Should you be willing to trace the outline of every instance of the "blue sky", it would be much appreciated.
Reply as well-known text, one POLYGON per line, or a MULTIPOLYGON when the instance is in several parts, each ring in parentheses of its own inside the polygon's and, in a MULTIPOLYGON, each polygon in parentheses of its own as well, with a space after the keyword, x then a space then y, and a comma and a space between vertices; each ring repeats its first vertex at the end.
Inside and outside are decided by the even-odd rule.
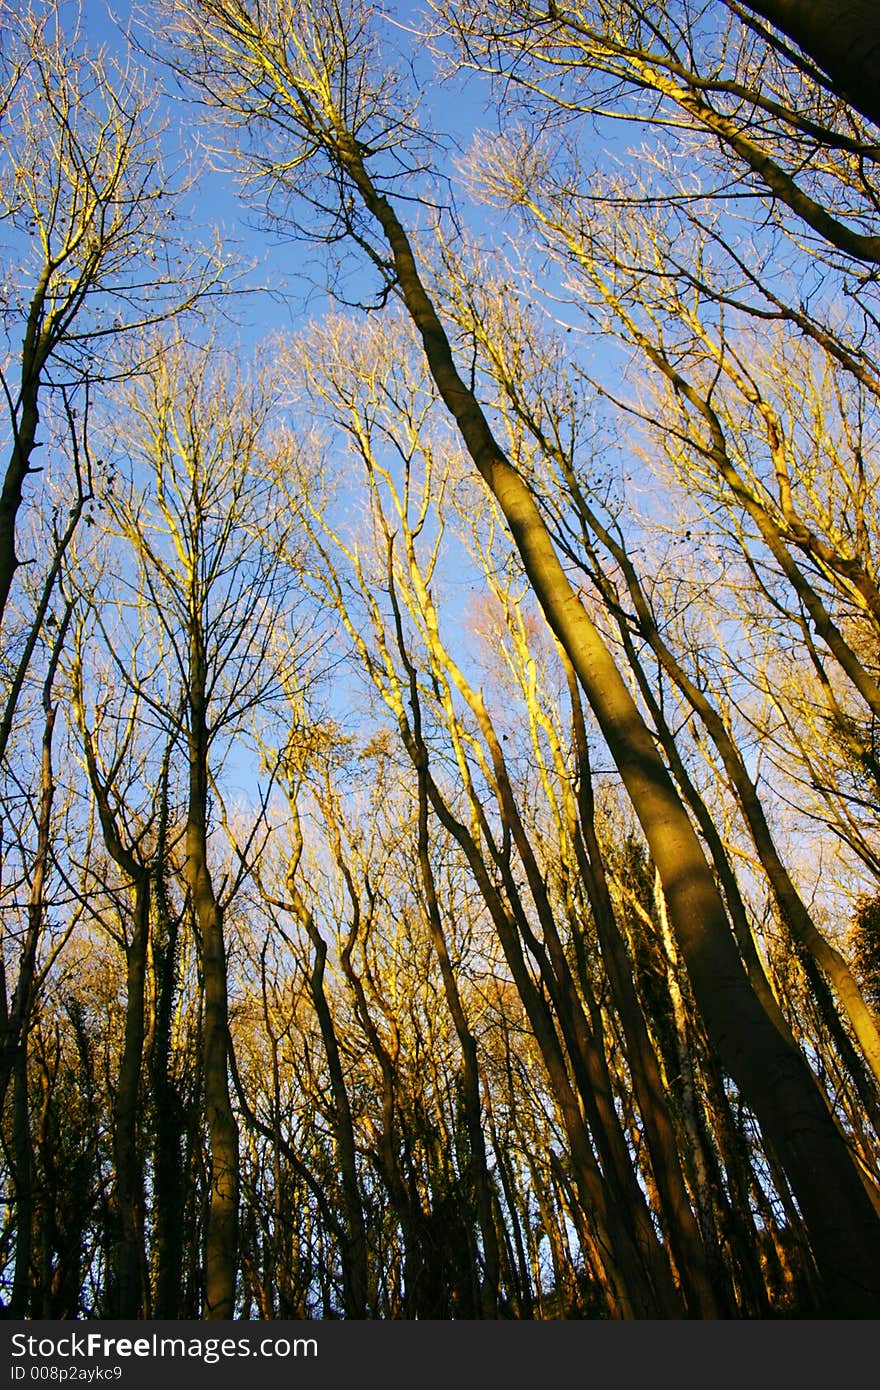
MULTIPOLYGON (((217 229, 244 270, 240 283, 253 287, 255 294, 239 301, 234 315, 241 321, 242 346, 249 349, 269 331, 295 329, 304 319, 322 313, 329 303, 320 288, 323 276, 322 247, 311 251, 304 245, 279 240, 260 225, 259 209, 244 206, 231 175, 211 170, 208 146, 216 134, 195 106, 184 101, 169 74, 162 80, 156 96, 167 112, 169 165, 188 157, 203 166, 198 189, 191 203, 194 237, 209 239, 217 229), (273 293, 262 292, 270 285, 273 293)), ((407 31, 416 21, 423 6, 405 3, 387 6, 389 49, 405 52, 422 92, 423 121, 442 132, 451 154, 467 142, 473 130, 490 122, 485 105, 489 90, 475 78, 445 83, 442 89, 433 81, 434 60, 424 47, 413 43, 407 31)), ((126 0, 81 0, 81 29, 89 47, 106 46, 110 51, 125 51, 119 32, 138 19, 138 6, 126 0)), ((73 16, 77 7, 73 0, 63 0, 63 9, 73 16)), ((450 161, 445 173, 455 176, 450 161)))

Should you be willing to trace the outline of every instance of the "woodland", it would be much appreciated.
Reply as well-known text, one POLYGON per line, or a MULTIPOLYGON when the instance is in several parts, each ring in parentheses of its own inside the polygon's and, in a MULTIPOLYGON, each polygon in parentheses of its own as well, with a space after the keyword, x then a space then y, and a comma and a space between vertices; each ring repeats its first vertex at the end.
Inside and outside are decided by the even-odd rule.
POLYGON ((13 1319, 855 1319, 880 1317, 880 48, 880 14, 873 0, 475 0, 374 5, 365 0, 163 0, 114 19, 99 0, 0 0, 0 623, 0 1306, 13 1319))

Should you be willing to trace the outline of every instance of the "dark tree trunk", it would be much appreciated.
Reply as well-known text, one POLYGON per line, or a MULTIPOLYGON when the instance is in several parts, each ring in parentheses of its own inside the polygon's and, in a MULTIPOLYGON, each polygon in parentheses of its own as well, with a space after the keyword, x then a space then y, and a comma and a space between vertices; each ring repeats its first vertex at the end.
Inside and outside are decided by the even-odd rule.
POLYGON ((835 91, 848 102, 874 122, 880 123, 880 7, 875 0, 744 0, 745 8, 752 10, 794 41, 828 77, 835 91))
POLYGON ((211 1184, 205 1244, 205 1320, 231 1320, 234 1316, 237 1257, 237 1235, 239 1188, 238 1132, 229 1092, 229 1033, 226 956, 222 907, 215 892, 208 862, 208 731, 206 719, 207 670, 201 632, 194 630, 190 633, 189 706, 189 791, 186 836, 186 878, 198 928, 204 1001, 202 1060, 210 1158, 211 1184))

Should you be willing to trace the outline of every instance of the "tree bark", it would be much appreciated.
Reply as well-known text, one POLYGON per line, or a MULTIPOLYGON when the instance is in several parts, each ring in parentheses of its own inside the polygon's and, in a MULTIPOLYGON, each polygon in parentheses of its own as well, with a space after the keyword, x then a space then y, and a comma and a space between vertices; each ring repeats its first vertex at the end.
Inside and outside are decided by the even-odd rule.
POLYGON ((835 92, 874 122, 880 123, 880 9, 875 0, 743 0, 743 6, 759 15, 798 44, 829 78, 835 92))

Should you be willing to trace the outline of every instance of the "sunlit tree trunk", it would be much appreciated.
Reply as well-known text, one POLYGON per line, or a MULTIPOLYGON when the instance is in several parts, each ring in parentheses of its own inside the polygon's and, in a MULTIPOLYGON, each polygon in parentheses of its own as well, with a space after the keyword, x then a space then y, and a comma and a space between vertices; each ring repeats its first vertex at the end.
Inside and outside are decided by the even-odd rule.
POLYGON ((125 843, 113 805, 117 790, 104 780, 98 758, 95 733, 87 724, 81 656, 78 652, 73 675, 73 703, 84 751, 86 771, 97 808, 107 852, 129 881, 131 903, 120 906, 121 934, 126 966, 125 1003, 122 1050, 112 1099, 114 1172, 109 1201, 113 1226, 110 1268, 108 1272, 108 1302, 114 1316, 129 1319, 150 1313, 150 1293, 146 1270, 144 1227, 145 1204, 141 1142, 142 1086, 145 1032, 145 1009, 151 905, 151 878, 154 866, 140 859, 137 849, 125 843))
POLYGON ((428 797, 425 766, 419 728, 415 728, 416 766, 418 777, 418 854, 427 915, 440 966, 447 1002, 462 1051, 462 1085, 472 1173, 472 1180, 483 1247, 483 1269, 480 1284, 480 1304, 482 1317, 493 1318, 498 1316, 500 1257, 482 1122, 477 1045, 466 1016, 456 978, 449 956, 439 908, 429 852, 428 797))
MULTIPOLYGON (((180 337, 152 340, 147 351, 150 368, 140 380, 127 381, 121 393, 130 479, 107 501, 137 564, 138 620, 154 645, 147 659, 147 642, 136 643, 124 656, 113 653, 117 675, 160 714, 169 740, 185 750, 186 791, 181 830, 184 851, 183 880, 196 938, 199 965, 201 1081, 207 1132, 209 1195, 205 1220, 203 1314, 208 1319, 231 1319, 235 1311, 239 1186, 238 1129, 229 1089, 232 1054, 228 1002, 225 913, 239 880, 221 896, 215 882, 212 816, 222 805, 222 794, 211 765, 213 749, 275 686, 277 672, 269 651, 272 640, 267 617, 273 599, 277 562, 271 548, 263 545, 260 527, 273 525, 268 500, 253 467, 266 417, 267 385, 235 375, 206 348, 192 350, 180 337)), ((174 947, 171 941, 159 943, 165 970, 174 971, 174 947)), ((176 1141, 173 1126, 166 1135, 170 1163, 176 1141)), ((162 863, 156 873, 167 876, 169 866, 162 863)), ((163 903, 158 920, 170 920, 163 903)))
POLYGON ((340 138, 340 159, 387 238, 402 295, 422 339, 430 370, 480 473, 500 505, 549 624, 572 661, 638 815, 662 880, 672 922, 712 1039, 782 1155, 808 1224, 827 1292, 829 1313, 874 1310, 880 1290, 880 1224, 843 1140, 794 1041, 768 1018, 751 988, 735 946, 710 867, 652 739, 608 651, 566 577, 529 488, 501 452, 474 397, 457 373, 446 334, 420 279, 409 241, 388 200, 375 190, 355 141, 340 138))
POLYGON ((718 1317, 726 1306, 726 1294, 713 1232, 705 1222, 702 1234, 697 1226, 685 1186, 676 1136, 672 1125, 657 1057, 652 1047, 632 976, 632 968, 615 916, 595 827, 590 764, 580 700, 570 664, 566 662, 573 712, 573 724, 578 770, 579 835, 576 843, 580 852, 581 868, 614 997, 628 1045, 627 1057, 651 1156, 652 1168, 682 1282, 701 1317, 718 1317))
POLYGON ((131 939, 126 946, 126 1012, 123 1050, 114 1105, 117 1219, 119 1230, 118 1259, 116 1273, 116 1317, 131 1318, 149 1310, 148 1287, 145 1278, 144 1219, 144 1197, 141 1170, 141 1150, 138 1126, 141 1109, 141 1083, 144 1035, 144 1008, 150 904, 149 877, 144 873, 136 886, 131 939))

